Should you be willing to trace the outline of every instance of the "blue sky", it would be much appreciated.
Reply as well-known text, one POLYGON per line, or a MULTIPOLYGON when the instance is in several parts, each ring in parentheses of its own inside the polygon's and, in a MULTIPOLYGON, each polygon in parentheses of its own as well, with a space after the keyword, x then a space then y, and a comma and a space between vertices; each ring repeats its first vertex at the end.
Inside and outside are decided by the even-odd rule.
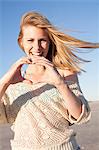
MULTIPOLYGON (((64 31, 68 30, 67 34, 69 34, 78 38, 89 41, 94 42, 99 42, 99 4, 98 0, 0 0, 0 53, 0 77, 2 77, 13 63, 18 59, 24 55, 24 54, 19 47, 17 43, 17 36, 18 38, 20 20, 21 16, 26 12, 31 10, 40 12, 47 17, 48 17, 51 22, 62 30, 64 31)), ((99 49, 98 49, 88 53, 82 53, 78 56, 92 61, 91 63, 87 63, 83 65, 83 67, 86 71, 86 73, 82 73, 79 77, 81 88, 86 98, 91 101, 94 100, 99 100, 99 95, 98 91, 99 87, 99 68, 98 70, 99 62, 99 49)))

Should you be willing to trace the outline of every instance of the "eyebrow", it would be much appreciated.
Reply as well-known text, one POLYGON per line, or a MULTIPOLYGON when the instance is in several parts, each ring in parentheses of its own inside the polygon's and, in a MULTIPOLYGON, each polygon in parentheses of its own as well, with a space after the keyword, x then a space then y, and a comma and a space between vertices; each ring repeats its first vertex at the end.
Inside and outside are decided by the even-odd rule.
MULTIPOLYGON (((42 36, 39 38, 49 38, 46 36, 42 36)), ((34 38, 32 36, 28 36, 25 38, 34 38)), ((23 37, 24 37, 24 36, 23 35, 23 37)))
MULTIPOLYGON (((37 39, 48 39, 48 38, 44 36, 39 38, 37 39)), ((35 39, 32 37, 27 37, 24 39, 35 39)))

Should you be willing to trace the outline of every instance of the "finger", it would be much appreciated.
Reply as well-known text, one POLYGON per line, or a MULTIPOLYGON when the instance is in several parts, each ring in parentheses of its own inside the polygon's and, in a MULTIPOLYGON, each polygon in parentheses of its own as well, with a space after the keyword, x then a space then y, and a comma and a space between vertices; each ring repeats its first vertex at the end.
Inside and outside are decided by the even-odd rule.
POLYGON ((35 64, 44 66, 45 67, 54 67, 54 65, 48 62, 41 61, 37 61, 36 63, 35 61, 35 64))
POLYGON ((12 65, 19 67, 20 66, 21 68, 23 64, 31 64, 32 63, 30 59, 27 57, 23 57, 20 59, 14 64, 12 65))
POLYGON ((31 84, 32 85, 33 84, 32 81, 25 79, 27 80, 23 80, 23 83, 31 84))
POLYGON ((34 59, 32 63, 36 64, 39 63, 40 64, 41 63, 42 65, 42 62, 44 66, 44 64, 48 64, 48 65, 53 67, 55 65, 51 64, 53 63, 48 60, 43 58, 41 59, 34 59))
POLYGON ((32 81, 31 81, 25 77, 22 77, 22 81, 23 83, 32 84, 32 81))
POLYGON ((32 83, 31 79, 32 79, 33 74, 25 74, 24 78, 26 81, 24 82, 31 82, 30 85, 32 83))
POLYGON ((24 57, 20 59, 20 62, 25 63, 30 63, 28 64, 32 63, 32 61, 29 57, 24 57))

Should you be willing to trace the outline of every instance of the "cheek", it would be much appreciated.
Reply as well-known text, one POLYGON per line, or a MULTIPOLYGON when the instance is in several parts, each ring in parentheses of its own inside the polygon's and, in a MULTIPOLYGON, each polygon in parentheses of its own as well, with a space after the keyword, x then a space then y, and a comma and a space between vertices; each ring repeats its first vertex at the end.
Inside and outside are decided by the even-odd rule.
POLYGON ((24 49, 27 50, 29 50, 30 46, 26 45, 24 45, 24 49))
POLYGON ((25 43, 24 42, 23 46, 25 53, 28 54, 31 47, 29 46, 31 45, 29 45, 25 43))
POLYGON ((44 50, 44 51, 48 52, 49 48, 49 43, 44 43, 43 42, 42 47, 44 50))
POLYGON ((26 47, 24 44, 24 51, 27 55, 29 53, 29 49, 27 45, 26 47))

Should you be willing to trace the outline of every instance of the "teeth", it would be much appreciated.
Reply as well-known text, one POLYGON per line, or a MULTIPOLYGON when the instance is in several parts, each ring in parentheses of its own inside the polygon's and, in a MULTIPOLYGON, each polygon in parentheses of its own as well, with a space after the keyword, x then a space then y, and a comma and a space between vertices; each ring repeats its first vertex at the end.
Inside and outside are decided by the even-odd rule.
POLYGON ((33 55, 40 56, 43 54, 41 53, 33 53, 33 55))

